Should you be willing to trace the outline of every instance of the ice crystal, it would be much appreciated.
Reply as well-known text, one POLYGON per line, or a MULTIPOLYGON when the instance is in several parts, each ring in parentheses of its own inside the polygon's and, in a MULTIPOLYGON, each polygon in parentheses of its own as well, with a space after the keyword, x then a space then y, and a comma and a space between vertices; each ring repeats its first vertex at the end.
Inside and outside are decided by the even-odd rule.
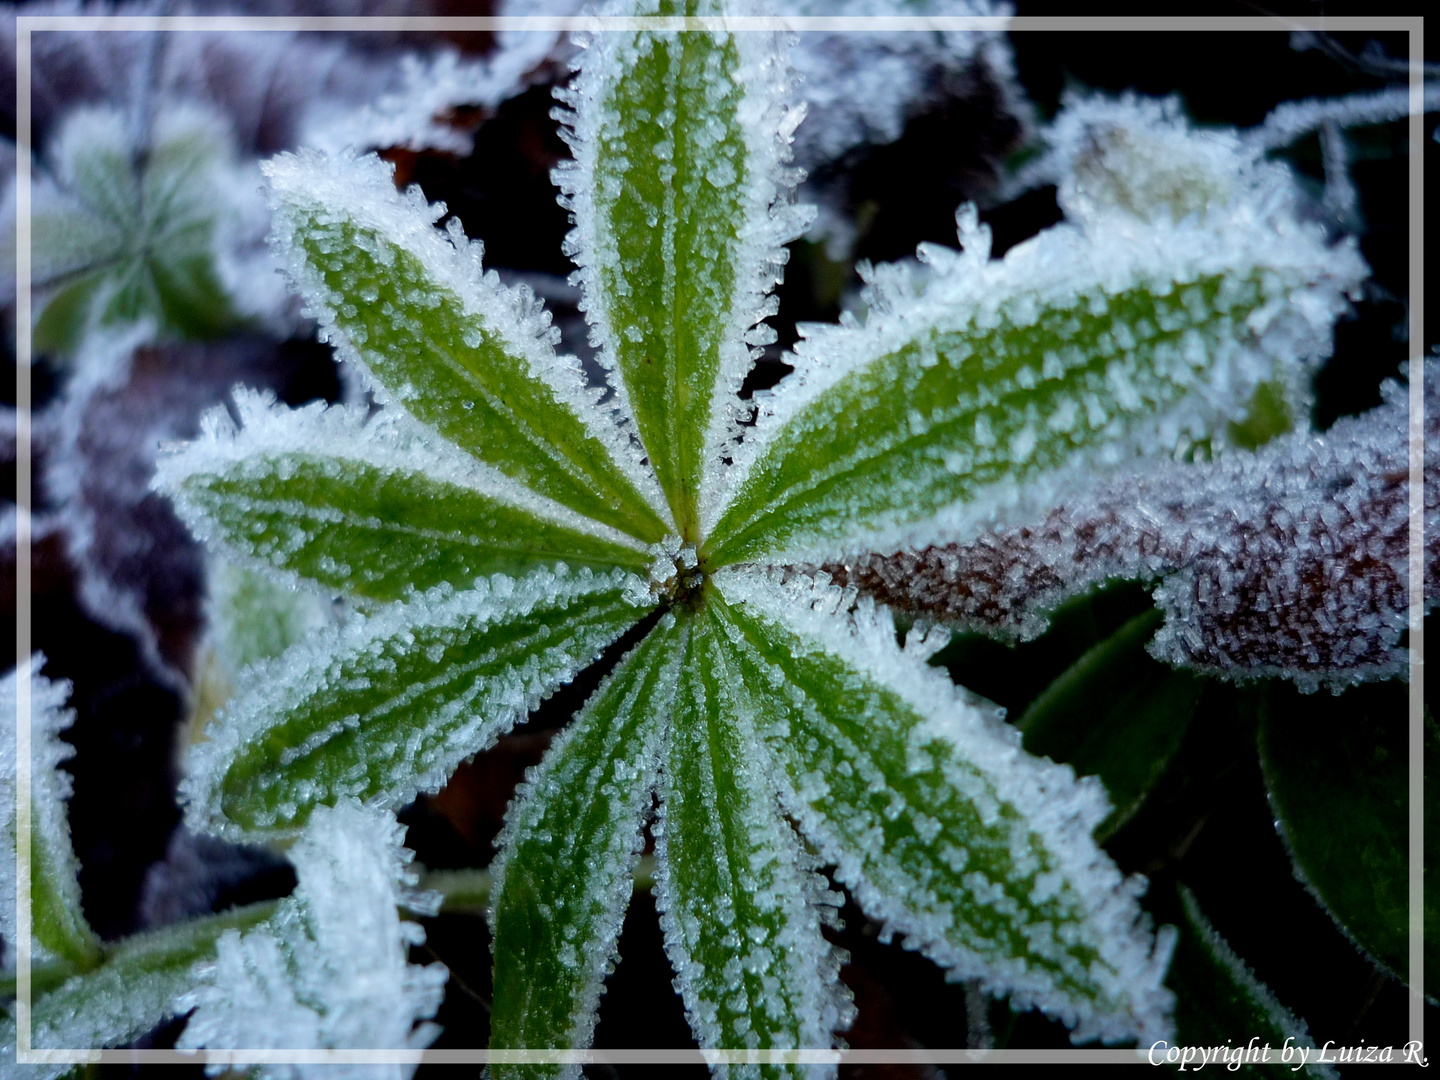
MULTIPOLYGON (((1229 677, 1283 676, 1310 690, 1324 683, 1337 690, 1356 680, 1392 677, 1404 670, 1407 653, 1396 644, 1409 619, 1409 434, 1403 389, 1390 385, 1383 405, 1361 416, 1342 419, 1323 435, 1295 432, 1251 455, 1232 455, 1210 464, 1169 464, 1128 477, 1083 497, 1067 499, 1038 521, 990 531, 970 539, 886 555, 870 555, 822 567, 831 577, 900 610, 972 630, 1030 639, 1046 628, 1046 614, 1064 600, 1111 578, 1159 580, 1153 597, 1168 619, 1150 649, 1159 659, 1229 677)), ((1440 566, 1440 494, 1427 482, 1424 507, 1426 601, 1433 602, 1440 566)), ((1424 383, 1424 469, 1428 478, 1440 470, 1440 394, 1432 364, 1424 383)))
MULTIPOLYGON (((184 791, 190 825, 232 837, 294 835, 350 799, 385 810, 430 790, 633 627, 631 646, 526 781, 508 815, 490 894, 495 965, 492 1048, 587 1045, 648 820, 657 842, 657 900, 678 990, 701 1046, 762 1049, 830 1043, 854 1015, 825 936, 838 900, 818 873, 823 861, 866 913, 958 977, 1064 1020, 1077 1040, 1152 1041, 1169 1035, 1172 999, 1162 982, 1174 938, 1140 911, 1143 879, 1123 877, 1092 837, 1110 807, 1098 781, 1028 754, 997 711, 926 664, 945 635, 914 633, 899 647, 890 614, 849 588, 788 575, 782 566, 963 541, 1154 461, 1224 452, 1231 424, 1263 386, 1295 406, 1364 267, 1353 248, 1296 219, 1288 174, 1158 116, 1152 148, 1111 153, 1071 219, 994 260, 972 207, 959 212, 961 252, 924 246, 925 282, 895 266, 871 272, 868 321, 806 329, 787 380, 749 406, 735 394, 769 330, 786 244, 809 218, 793 201, 792 140, 801 115, 782 37, 758 32, 615 29, 588 40, 559 113, 576 156, 555 174, 575 226, 567 242, 606 387, 589 387, 532 295, 482 270, 482 252, 416 190, 396 192, 391 168, 374 156, 286 154, 267 163, 278 253, 327 340, 362 371, 381 410, 287 409, 245 394, 162 464, 159 483, 208 543, 291 584, 348 597, 357 614, 250 668, 191 756, 184 791)), ((236 976, 282 988, 275 948, 226 946, 236 976)), ((798 1075, 801 1066, 716 1066, 722 1075, 798 1075)), ((579 1072, 492 1064, 496 1075, 579 1072)), ((627 13, 676 14, 672 3, 645 3, 627 13)))
POLYGON ((497 52, 482 60, 464 59, 454 50, 443 50, 429 56, 407 55, 401 61, 401 85, 361 108, 331 116, 311 115, 299 142, 332 153, 348 148, 395 148, 468 154, 473 147, 473 131, 458 121, 457 111, 464 108, 491 109, 523 89, 525 77, 554 49, 557 35, 551 31, 501 33, 497 52))
MULTIPOLYGON (((415 876, 406 866, 411 854, 400 847, 404 831, 389 814, 343 802, 317 811, 289 853, 299 878, 294 895, 283 901, 266 925, 244 933, 232 929, 219 938, 215 960, 196 973, 200 983, 177 1002, 178 1010, 194 1010, 177 1045, 184 1048, 228 1049, 397 1048, 426 1046, 439 1031, 434 1025, 419 1023, 434 1015, 448 974, 439 963, 423 967, 407 964, 407 947, 425 940, 418 925, 399 919, 398 904, 433 915, 436 899, 414 891, 415 876)), ((385 1077, 407 1076, 414 1070, 392 1065, 302 1066, 277 1064, 260 1067, 259 1075, 270 1080, 306 1076, 385 1077)), ((208 1066, 213 1075, 226 1070, 222 1061, 208 1066)))

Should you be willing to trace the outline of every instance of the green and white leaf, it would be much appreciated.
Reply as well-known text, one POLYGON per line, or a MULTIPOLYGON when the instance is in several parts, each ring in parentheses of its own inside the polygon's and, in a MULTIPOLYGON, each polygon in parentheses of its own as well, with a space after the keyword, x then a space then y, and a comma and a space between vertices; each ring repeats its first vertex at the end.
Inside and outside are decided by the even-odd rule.
POLYGON ((462 760, 485 748, 587 664, 653 606, 646 581, 618 572, 602 575, 542 570, 518 580, 498 574, 461 593, 444 586, 368 616, 355 614, 343 627, 313 635, 275 660, 254 665, 242 675, 236 697, 206 732, 208 740, 194 745, 181 790, 191 828, 233 837, 291 833, 303 824, 314 807, 346 796, 389 808, 405 804, 418 792, 437 790, 462 760))
POLYGON ((92 967, 99 959, 100 942, 84 916, 77 875, 80 868, 72 847, 66 802, 74 789, 70 775, 60 767, 75 751, 58 737, 75 720, 73 711, 65 707, 71 689, 68 681, 53 682, 39 674, 45 658, 38 654, 0 679, 0 935, 4 940, 6 970, 14 970, 19 904, 17 869, 17 773, 16 740, 21 680, 28 686, 31 759, 30 863, 31 953, 32 963, 65 962, 80 968, 92 967))
MULTIPOLYGON (((197 970, 193 987, 177 1001, 178 1011, 193 1011, 177 1046, 212 1050, 411 1049, 427 1046, 440 1031, 434 1024, 424 1023, 439 1007, 448 973, 440 962, 423 967, 407 963, 408 948, 426 940, 422 927, 400 919, 398 906, 433 916, 440 898, 415 892, 410 853, 401 846, 405 831, 390 812, 346 801, 317 809, 290 852, 298 880, 294 894, 279 902, 271 920, 242 934, 234 929, 217 939, 214 960, 197 970)), ((264 1080, 332 1077, 335 1066, 278 1064, 256 1070, 264 1080)), ((391 1076, 408 1076, 408 1070, 394 1070, 391 1076)), ((222 1071, 213 1057, 210 1072, 222 1071)))
MULTIPOLYGON (((491 1048, 584 1048, 591 1044, 604 977, 612 970, 659 769, 662 739, 671 711, 679 665, 685 650, 686 628, 668 614, 603 682, 570 727, 558 736, 540 766, 527 777, 510 809, 492 869, 491 912, 494 964, 491 1048)), ((493 1076, 579 1076, 579 1066, 544 1066, 491 1062, 493 1076)))
POLYGON ((433 225, 446 212, 442 204, 428 205, 417 187, 403 195, 394 190, 393 167, 373 155, 328 157, 306 150, 273 158, 265 166, 275 213, 274 241, 301 296, 343 358, 359 365, 381 395, 460 448, 545 497, 651 544, 666 534, 660 494, 641 463, 639 448, 619 426, 614 412, 596 404, 601 390, 587 387, 577 361, 554 354, 557 331, 527 288, 510 289, 482 270, 480 244, 467 241, 456 218, 442 235, 433 225))
POLYGON ((991 994, 1009 994, 1016 1007, 1036 1006, 1067 1023, 1076 1041, 1138 1039, 1144 1046, 1168 1036, 1171 995, 1160 985, 1173 943, 1172 933, 1154 934, 1136 901, 1145 883, 1123 877, 1091 836, 1110 808, 1099 782, 1023 752, 1018 732, 924 661, 941 641, 915 638, 901 650, 889 615, 863 600, 849 613, 853 593, 728 569, 715 576, 720 598, 713 599, 730 659, 761 711, 755 723, 781 765, 786 808, 866 913, 962 979, 978 979, 991 994))
POLYGON ((156 484, 170 495, 195 534, 254 563, 357 597, 389 602, 442 584, 463 590, 481 576, 497 573, 519 576, 538 567, 563 563, 605 570, 620 567, 644 573, 654 556, 640 541, 542 497, 440 440, 401 414, 385 410, 369 421, 365 409, 314 404, 293 411, 277 405, 267 396, 237 389, 238 431, 223 408, 205 415, 200 438, 161 460, 156 484))
POLYGON ((796 348, 796 371, 761 402, 758 424, 739 447, 728 502, 708 532, 706 553, 716 565, 760 559, 809 562, 963 540, 1008 514, 1032 513, 1139 455, 1170 455, 1202 440, 1220 438, 1262 382, 1278 380, 1293 386, 1330 347, 1332 324, 1366 270, 1352 244, 1327 247, 1317 229, 1268 218, 1246 203, 1217 218, 1141 223, 1118 213, 1102 227, 1057 225, 990 262, 988 233, 969 207, 959 215, 964 254, 926 245, 920 251, 934 272, 922 289, 900 268, 884 268, 872 276, 866 324, 811 328, 796 348))
MULTIPOLYGON (((211 959, 222 936, 255 926, 274 912, 274 904, 261 903, 131 937, 108 950, 103 964, 94 970, 74 976, 54 990, 34 997, 31 1015, 31 1045, 38 1049, 97 1049, 130 1043, 172 1016, 185 1010, 176 1006, 176 1001, 198 981, 197 966, 211 959)), ((12 1014, 0 1016, 0 1060, 14 1061, 16 1030, 12 1014)), ((67 1074, 76 1066, 59 1061, 27 1067, 24 1076, 51 1078, 67 1074)))
MULTIPOLYGON (((1331 1080, 1339 1075, 1330 1065, 1317 1063, 1320 1055, 1305 1023, 1282 1005, 1204 916, 1192 892, 1182 884, 1179 889, 1185 920, 1167 983, 1176 991, 1177 1044, 1183 1046, 1221 1046, 1241 1032, 1247 1041, 1253 1036, 1276 1051, 1287 1045, 1308 1049, 1310 1061, 1304 1066, 1305 1075, 1331 1080)), ((1290 1063, 1278 1062, 1244 1067, 1241 1072, 1259 1076, 1297 1076, 1298 1053, 1290 1063)))
MULTIPOLYGON (((575 157, 554 172, 576 226, 566 243, 578 266, 588 320, 603 363, 617 374, 617 399, 630 411, 683 539, 696 542, 701 500, 718 479, 721 452, 745 409, 735 396, 758 348, 775 338, 761 321, 779 308, 769 292, 782 275, 787 243, 807 225, 813 212, 789 202, 798 173, 787 169, 791 136, 804 111, 787 101, 791 81, 779 39, 766 33, 624 31, 599 33, 589 41, 574 84, 558 96, 573 110, 562 114, 575 157)), ((723 5, 656 0, 638 6, 640 15, 720 15, 723 5)))
MULTIPOLYGON (((720 617, 711 605, 694 616, 665 750, 657 827, 657 903, 666 945, 693 1032, 703 1049, 773 1049, 829 1047, 837 1029, 847 1028, 855 1013, 837 975, 844 956, 824 939, 820 926, 834 920, 841 897, 829 891, 782 812, 779 797, 783 782, 755 724, 769 720, 764 703, 753 700, 744 673, 724 641, 720 617)), ((833 1071, 808 1064, 712 1065, 713 1074, 723 1077, 831 1076, 833 1071)))

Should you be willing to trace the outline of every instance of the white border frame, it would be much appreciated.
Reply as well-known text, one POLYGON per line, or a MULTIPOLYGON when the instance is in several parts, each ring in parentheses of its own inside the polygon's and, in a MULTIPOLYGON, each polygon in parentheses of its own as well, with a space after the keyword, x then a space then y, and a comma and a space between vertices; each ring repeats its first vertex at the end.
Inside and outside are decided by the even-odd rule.
MULTIPOLYGON (((1409 651, 1409 1039, 1424 1042, 1423 904, 1423 617, 1424 613, 1423 350, 1423 234, 1423 17, 1415 16, 1359 17, 1053 16, 983 16, 737 17, 713 18, 503 16, 465 17, 171 16, 35 16, 16 13, 17 124, 16 467, 16 665, 22 667, 31 654, 31 365, 32 355, 31 210, 32 179, 31 112, 32 34, 37 31, 493 31, 514 30, 592 32, 629 29, 727 29, 739 31, 1143 31, 1397 31, 1407 33, 1409 66, 1409 338, 1414 354, 1410 358, 1409 407, 1410 518, 1409 651)), ((31 1047, 30 862, 31 818, 30 686, 28 680, 17 680, 17 889, 22 900, 17 910, 17 1062, 21 1064, 141 1063, 146 1064, 485 1064, 490 1062, 546 1064, 698 1064, 702 1063, 899 1064, 1025 1063, 1030 1064, 1144 1064, 1147 1049, 970 1050, 957 1049, 713 1051, 689 1050, 300 1050, 187 1052, 174 1050, 40 1049, 31 1047)))

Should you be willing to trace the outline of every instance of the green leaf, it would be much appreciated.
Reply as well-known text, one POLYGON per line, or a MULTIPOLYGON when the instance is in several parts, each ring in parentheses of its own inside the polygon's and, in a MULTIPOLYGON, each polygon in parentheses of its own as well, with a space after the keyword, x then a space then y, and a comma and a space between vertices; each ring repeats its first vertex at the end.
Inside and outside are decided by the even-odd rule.
MULTIPOLYGON (((1278 1054, 1287 1046, 1309 1049, 1303 1074, 1330 1079, 1337 1075, 1333 1067, 1317 1064, 1319 1055, 1305 1023, 1289 1012, 1213 928, 1200 909, 1191 891, 1182 884, 1179 889, 1185 920, 1167 981, 1176 994, 1176 1046, 1244 1048, 1252 1037, 1278 1054)), ((1299 1076, 1302 1051, 1298 1048, 1288 1062, 1243 1063, 1235 1070, 1219 1062, 1214 1066, 1244 1076, 1299 1076)))
POLYGON ((30 852, 32 936, 45 950, 83 970, 97 963, 100 953, 100 941, 84 916, 76 873, 79 867, 71 848, 68 824, 61 831, 46 825, 44 812, 37 806, 32 813, 31 848, 30 852))
MULTIPOLYGON (((779 245, 790 239, 801 219, 770 206, 789 186, 778 166, 788 144, 787 112, 771 94, 779 70, 777 52, 766 34, 606 32, 590 43, 575 89, 561 99, 575 107, 569 138, 576 150, 575 162, 556 173, 577 223, 567 245, 581 267, 587 310, 607 362, 618 368, 631 412, 683 539, 698 540, 699 501, 706 465, 729 427, 728 401, 751 364, 750 346, 774 335, 746 333, 766 313, 764 298, 785 259, 779 245)), ((710 13, 710 5, 663 0, 654 7, 659 15, 710 13)))
MULTIPOLYGON (((828 892, 778 805, 781 781, 754 723, 765 712, 749 695, 744 675, 723 643, 714 603, 695 617, 681 674, 662 770, 661 815, 657 830, 657 899, 666 945, 696 1038, 704 1048, 775 1049, 830 1046, 835 1029, 847 1025, 853 1014, 837 976, 842 958, 821 935, 823 904, 835 905, 840 898, 828 892)), ((810 1076, 810 1066, 769 1064, 757 1071, 716 1067, 715 1075, 810 1076)))
MULTIPOLYGON (((110 948, 99 968, 73 977, 52 991, 35 996, 32 1001, 32 1046, 36 1048, 93 1049, 122 1045, 143 1035, 174 1013, 174 1000, 195 985, 195 965, 213 959, 217 939, 229 929, 243 930, 257 925, 273 914, 275 903, 265 902, 137 935, 110 948)), ((0 1017, 0 1053, 13 1055, 16 1035, 14 1017, 0 1017)), ((74 1067, 59 1062, 29 1067, 26 1076, 57 1077, 74 1067)))
POLYGON ((272 159, 265 167, 276 206, 275 235, 301 291, 343 356, 360 364, 389 397, 458 446, 547 498, 649 543, 663 538, 668 529, 636 485, 644 483, 637 457, 612 419, 596 406, 574 359, 555 357, 549 318, 538 310, 528 292, 505 289, 494 275, 482 275, 477 251, 468 248, 456 221, 449 239, 432 227, 443 207, 427 207, 417 189, 403 198, 394 188, 391 167, 375 157, 331 159, 309 152, 272 159))
POLYGON ((31 951, 33 960, 41 966, 59 962, 81 970, 94 966, 100 956, 100 942, 84 916, 78 878, 79 864, 74 854, 68 821, 68 802, 74 787, 69 773, 60 766, 75 752, 59 735, 73 722, 74 712, 66 707, 71 685, 38 674, 46 660, 38 654, 0 679, 0 739, 7 743, 0 751, 0 870, 0 931, 11 959, 18 935, 19 893, 16 871, 21 863, 28 863, 30 880, 31 951), (31 777, 28 845, 20 845, 14 751, 21 681, 28 685, 31 777))
POLYGON ((1224 230, 1188 225, 1092 232, 1053 228, 991 263, 987 235, 973 227, 962 231, 966 255, 924 249, 935 276, 922 292, 894 268, 875 276, 872 314, 864 326, 817 328, 797 348, 797 372, 779 385, 742 452, 728 504, 707 539, 706 554, 713 565, 761 559, 822 562, 849 554, 914 547, 971 534, 1017 504, 1042 504, 1092 477, 1097 468, 1136 453, 1168 455, 1224 429, 1263 379, 1298 379, 1301 359, 1328 351, 1330 322, 1344 304, 1342 289, 1364 271, 1352 251, 1333 252, 1312 234, 1268 235, 1265 226, 1239 222, 1224 230))
POLYGON ((132 120, 109 108, 86 108, 73 113, 55 141, 55 182, 41 181, 31 240, 37 286, 49 286, 35 327, 37 348, 73 353, 92 324, 103 327, 153 318, 161 335, 197 339, 212 338, 234 327, 238 318, 216 266, 217 219, 226 209, 224 188, 232 152, 231 135, 214 118, 184 107, 158 113, 142 146, 134 144, 132 120))
MULTIPOLYGON (((526 781, 510 811, 494 873, 493 903, 494 1001, 491 1019, 491 1048, 584 1048, 590 1046, 604 977, 611 969, 643 839, 642 829, 655 789, 661 741, 675 691, 676 670, 684 648, 685 630, 668 614, 612 673, 526 781)), ((579 1076, 579 1066, 541 1066, 492 1063, 493 1076, 579 1076)))
POLYGON ((1083 655, 1030 705, 1016 723, 1028 752, 1070 765, 1078 775, 1099 775, 1115 808, 1097 828, 1096 839, 1102 842, 1117 830, 1140 808, 1179 748, 1203 692, 1204 680, 1151 659, 1144 647, 1164 620, 1161 612, 1152 610, 1136 617, 1083 655))
POLYGON ((917 640, 899 650, 889 616, 863 601, 852 616, 841 607, 847 596, 836 589, 783 586, 755 575, 729 572, 716 577, 721 597, 711 597, 725 630, 727 659, 761 711, 755 722, 781 766, 786 808, 867 914, 952 971, 952 977, 978 979, 992 994, 1010 993, 1015 1006, 1036 1005, 1074 1026, 1074 1038, 1150 1042, 1168 1035, 1168 995, 1159 985, 1168 956, 1167 941, 1155 942, 1136 903, 1137 882, 1126 882, 1090 836, 1108 809, 1097 781, 1076 781, 1071 769, 1025 755, 1012 728, 925 663, 935 644, 917 640))
POLYGON ((295 411, 269 407, 259 395, 239 393, 235 403, 245 429, 236 435, 223 415, 207 421, 207 436, 161 463, 161 481, 197 533, 243 555, 354 596, 387 602, 443 584, 465 589, 479 576, 502 573, 516 577, 546 564, 646 570, 653 556, 635 541, 539 499, 512 482, 479 469, 464 455, 415 447, 383 422, 366 423, 365 411, 314 405, 295 411))
POLYGON ((316 803, 332 804, 343 795, 394 808, 420 791, 438 789, 462 760, 487 747, 641 617, 651 603, 644 581, 618 573, 597 576, 584 569, 576 575, 538 571, 519 581, 498 575, 464 592, 442 589, 384 609, 370 617, 354 616, 341 629, 315 634, 277 659, 252 666, 241 676, 238 694, 191 752, 189 774, 181 787, 193 827, 237 837, 249 832, 288 834, 303 825, 316 803))
POLYGON ((105 274, 98 271, 84 276, 56 293, 44 304, 33 331, 33 347, 38 352, 54 352, 68 355, 75 351, 87 328, 91 307, 96 293, 105 283, 105 274))
POLYGON ((1371 959, 1402 981, 1408 969, 1408 786, 1406 724, 1408 687, 1401 682, 1357 686, 1339 696, 1323 693, 1304 695, 1284 685, 1271 684, 1259 707, 1259 751, 1268 795, 1295 871, 1344 932, 1371 959))

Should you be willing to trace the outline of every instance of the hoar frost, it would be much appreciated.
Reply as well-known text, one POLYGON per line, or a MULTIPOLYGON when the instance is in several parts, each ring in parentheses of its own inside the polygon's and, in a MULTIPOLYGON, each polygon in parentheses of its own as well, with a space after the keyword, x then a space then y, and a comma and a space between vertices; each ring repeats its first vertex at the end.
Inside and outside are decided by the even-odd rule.
MULTIPOLYGON (((389 814, 345 802, 318 810, 289 853, 299 879, 296 889, 264 926, 244 933, 232 930, 218 940, 216 959, 199 973, 201 983, 177 1002, 179 1010, 194 1010, 177 1045, 183 1048, 304 1050, 314 1048, 423 1047, 439 1033, 433 1024, 415 1024, 432 1016, 440 1003, 447 974, 442 964, 419 967, 406 962, 407 947, 425 940, 419 925, 401 920, 396 907, 407 905, 421 914, 434 914, 440 898, 414 891, 415 875, 405 866, 411 855, 400 846, 404 831, 389 814)), ((278 1064, 260 1068, 263 1077, 407 1075, 411 1069, 366 1065, 310 1067, 278 1064)), ((207 1066, 212 1075, 227 1070, 222 1057, 207 1066)))
MULTIPOLYGON (((1110 807, 1097 781, 1027 754, 996 712, 925 663, 944 635, 915 633, 900 647, 889 612, 829 579, 799 580, 785 564, 838 565, 973 538, 1150 462, 1226 451, 1230 423, 1266 385, 1295 407, 1364 268, 1351 243, 1332 244, 1293 214, 1287 175, 1159 116, 1152 142, 1112 140, 1067 208, 1071 219, 994 260, 972 208, 959 214, 961 253, 926 245, 924 284, 894 266, 871 272, 868 320, 805 330, 788 379, 747 407, 735 394, 769 331, 787 243, 809 218, 794 202, 790 144, 801 117, 782 40, 769 34, 623 29, 589 40, 561 112, 576 157, 555 174, 575 226, 568 243, 607 387, 590 388, 532 295, 482 270, 482 252, 417 191, 396 193, 391 167, 373 156, 284 155, 267 164, 278 252, 325 338, 363 371, 381 411, 287 410, 249 395, 163 464, 160 483, 211 545, 308 589, 346 595, 356 614, 250 669, 192 754, 185 789, 191 826, 231 835, 306 836, 342 815, 380 814, 430 790, 633 627, 629 648, 523 786, 508 814, 490 897, 495 967, 492 1048, 587 1046, 647 825, 655 836, 662 929, 692 1029, 703 1048, 826 1046, 854 1015, 826 937, 838 900, 818 872, 823 859, 868 916, 960 977, 1065 1021, 1077 1042, 1167 1039, 1173 998, 1162 984, 1174 932, 1154 929, 1138 903, 1145 881, 1123 877, 1092 837, 1110 807)), ((224 944, 222 964, 263 1001, 298 1001, 296 1038, 339 1039, 326 996, 287 980, 285 956, 331 933, 312 922, 301 938, 274 931, 224 944)), ((495 1075, 578 1075, 578 1067, 494 1064, 495 1075)), ((718 1075, 800 1075, 804 1066, 715 1066, 718 1075)))

